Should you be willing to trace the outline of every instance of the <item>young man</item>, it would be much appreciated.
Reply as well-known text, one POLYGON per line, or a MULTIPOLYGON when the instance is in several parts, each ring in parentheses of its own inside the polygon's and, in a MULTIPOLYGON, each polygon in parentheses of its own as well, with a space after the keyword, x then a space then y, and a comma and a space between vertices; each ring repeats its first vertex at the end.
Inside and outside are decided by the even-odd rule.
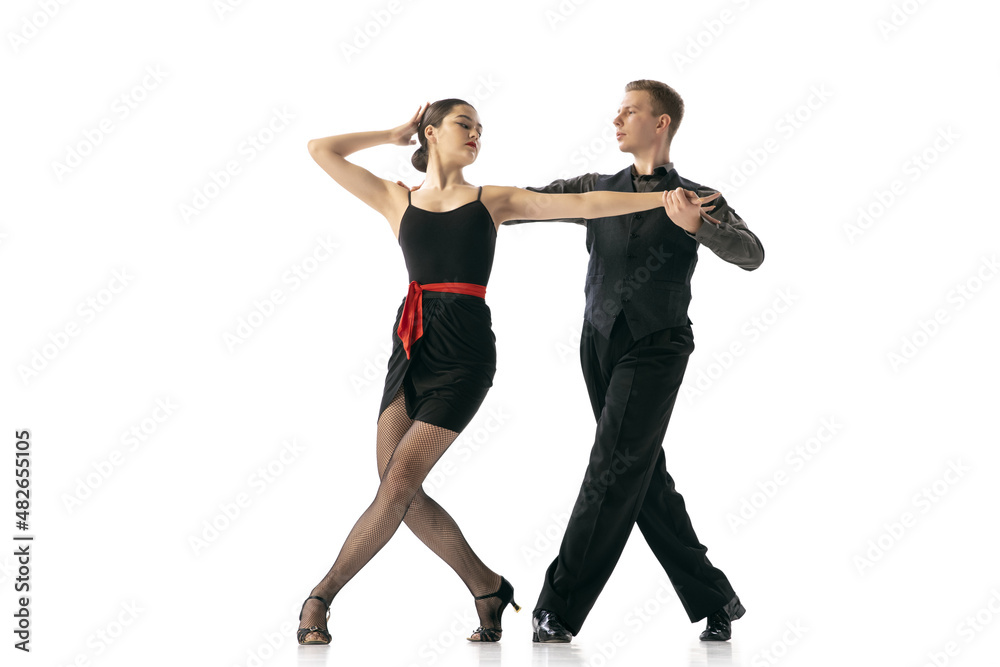
MULTIPOLYGON (((590 461, 558 554, 546 571, 543 588, 533 614, 534 642, 569 642, 579 631, 614 568, 635 523, 669 577, 692 623, 708 618, 701 640, 727 641, 731 636, 731 621, 741 617, 745 611, 724 573, 711 564, 693 529, 682 498, 667 471, 662 443, 689 357, 694 348, 691 326, 687 313, 699 245, 705 245, 719 257, 748 271, 759 267, 765 254, 760 242, 720 195, 706 212, 691 190, 704 197, 714 192, 678 175, 669 157, 670 144, 683 116, 683 101, 673 88, 657 81, 641 80, 629 83, 614 121, 620 151, 633 154, 635 164, 614 175, 587 174, 530 190, 551 193, 575 193, 599 190, 633 192, 664 191, 665 208, 600 220, 569 220, 586 226, 590 258, 585 288, 586 303, 581 342, 581 362, 597 425, 590 461)), ((512 220, 505 225, 532 221, 512 220)))

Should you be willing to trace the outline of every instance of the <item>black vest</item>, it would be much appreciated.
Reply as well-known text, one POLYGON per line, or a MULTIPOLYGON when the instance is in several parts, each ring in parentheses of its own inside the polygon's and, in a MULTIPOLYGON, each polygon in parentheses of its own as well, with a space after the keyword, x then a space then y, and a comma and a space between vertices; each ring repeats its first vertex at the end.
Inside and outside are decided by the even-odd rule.
MULTIPOLYGON (((697 242, 670 220, 662 207, 627 215, 587 220, 587 248, 590 255, 585 287, 586 301, 585 317, 605 338, 609 335, 617 315, 623 312, 634 339, 639 339, 660 329, 691 324, 686 311, 691 299, 691 280, 697 261, 697 242)), ((600 175, 593 190, 604 191, 635 192, 629 167, 614 175, 600 175)), ((671 190, 678 187, 694 190, 703 186, 678 176, 676 170, 670 170, 655 190, 671 190)))

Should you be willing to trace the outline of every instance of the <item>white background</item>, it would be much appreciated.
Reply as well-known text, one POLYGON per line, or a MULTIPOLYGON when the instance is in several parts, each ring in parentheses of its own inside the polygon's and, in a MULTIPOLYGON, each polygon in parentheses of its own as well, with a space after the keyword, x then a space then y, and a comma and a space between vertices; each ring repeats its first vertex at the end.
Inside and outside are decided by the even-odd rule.
MULTIPOLYGON (((990 665, 998 652, 1000 592, 996 505, 997 256, 1000 240, 989 199, 996 173, 997 7, 985 2, 527 2, 300 2, 46 3, 18 0, 4 7, 2 211, 0 221, 3 447, 2 564, 4 660, 41 665, 233 665, 354 664, 369 657, 383 665, 882 664, 990 665), (560 176, 616 172, 630 164, 608 134, 626 82, 640 78, 661 79, 681 92, 687 107, 670 155, 682 176, 722 191, 766 247, 765 264, 748 273, 701 249, 691 311, 697 345, 664 443, 668 464, 711 559, 726 572, 748 609, 728 645, 703 646, 637 530, 582 632, 570 646, 531 646, 529 616, 583 475, 595 428, 577 358, 586 256, 583 227, 549 222, 500 230, 489 293, 499 356, 495 388, 425 487, 456 519, 484 561, 513 582, 522 613, 508 609, 499 646, 475 646, 463 639, 477 624, 471 597, 456 576, 403 528, 332 604, 332 647, 295 646, 298 605, 330 565, 376 488, 375 427, 393 318, 408 278, 398 246, 385 220, 333 183, 305 151, 310 138, 398 126, 423 102, 458 96, 476 105, 484 126, 482 154, 465 174, 473 184, 543 185, 560 176), (31 655, 14 650, 14 432, 31 429, 31 655), (266 319, 252 313, 276 289, 283 298, 266 319), (258 323, 238 345, 226 344, 243 320, 258 323), (240 168, 221 188, 211 184, 230 160, 240 168), (295 266, 313 269, 301 284, 284 279, 295 266), (198 194, 207 195, 200 212, 185 219, 198 194), (313 263, 320 241, 337 248, 313 263), (875 213, 862 230, 859 208, 875 213), (797 464, 795 448, 814 450, 797 464)), ((384 146, 351 157, 380 176, 417 183, 407 148, 384 146)))

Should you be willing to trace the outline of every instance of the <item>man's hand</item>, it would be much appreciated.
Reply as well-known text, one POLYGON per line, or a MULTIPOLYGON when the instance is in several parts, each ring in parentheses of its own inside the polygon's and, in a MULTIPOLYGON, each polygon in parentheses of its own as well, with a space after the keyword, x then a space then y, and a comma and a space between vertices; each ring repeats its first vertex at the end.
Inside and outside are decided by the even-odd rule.
POLYGON ((422 186, 423 182, 419 185, 411 187, 407 186, 406 184, 401 181, 396 181, 396 184, 412 192, 418 189, 422 186))
POLYGON ((697 193, 681 188, 662 192, 662 200, 665 210, 672 221, 687 232, 695 234, 703 223, 702 216, 716 224, 720 223, 702 211, 701 205, 712 201, 721 195, 719 191, 704 197, 698 197, 697 193))

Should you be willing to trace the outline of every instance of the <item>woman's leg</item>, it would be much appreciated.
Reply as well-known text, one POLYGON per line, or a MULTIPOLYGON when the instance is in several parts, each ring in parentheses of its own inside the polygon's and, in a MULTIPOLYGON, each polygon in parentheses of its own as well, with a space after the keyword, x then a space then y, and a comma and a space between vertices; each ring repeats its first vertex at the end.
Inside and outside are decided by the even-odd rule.
MULTIPOLYGON (((452 431, 421 422, 412 422, 406 414, 400 391, 378 420, 378 460, 381 482, 375 500, 354 526, 332 568, 311 594, 331 600, 343 586, 388 540, 404 517, 412 532, 453 568, 474 595, 493 593, 499 586, 500 578, 479 560, 450 516, 420 489, 423 479, 458 434, 452 431)), ((325 609, 319 601, 309 599, 304 606, 300 627, 318 626, 325 628, 325 609)), ((484 627, 496 627, 497 597, 475 602, 484 627)), ((306 639, 319 638, 314 633, 306 639)))
MULTIPOLYGON (((404 518, 405 524, 422 542, 452 568, 465 584, 473 596, 485 595, 497 591, 502 578, 483 563, 468 543, 453 518, 421 488, 415 496, 404 518)), ((401 388, 393 401, 380 417, 377 459, 380 478, 384 475, 384 470, 402 436, 413 422, 408 418, 401 388)), ((475 601, 483 627, 496 628, 495 613, 499 603, 497 598, 475 601)))

